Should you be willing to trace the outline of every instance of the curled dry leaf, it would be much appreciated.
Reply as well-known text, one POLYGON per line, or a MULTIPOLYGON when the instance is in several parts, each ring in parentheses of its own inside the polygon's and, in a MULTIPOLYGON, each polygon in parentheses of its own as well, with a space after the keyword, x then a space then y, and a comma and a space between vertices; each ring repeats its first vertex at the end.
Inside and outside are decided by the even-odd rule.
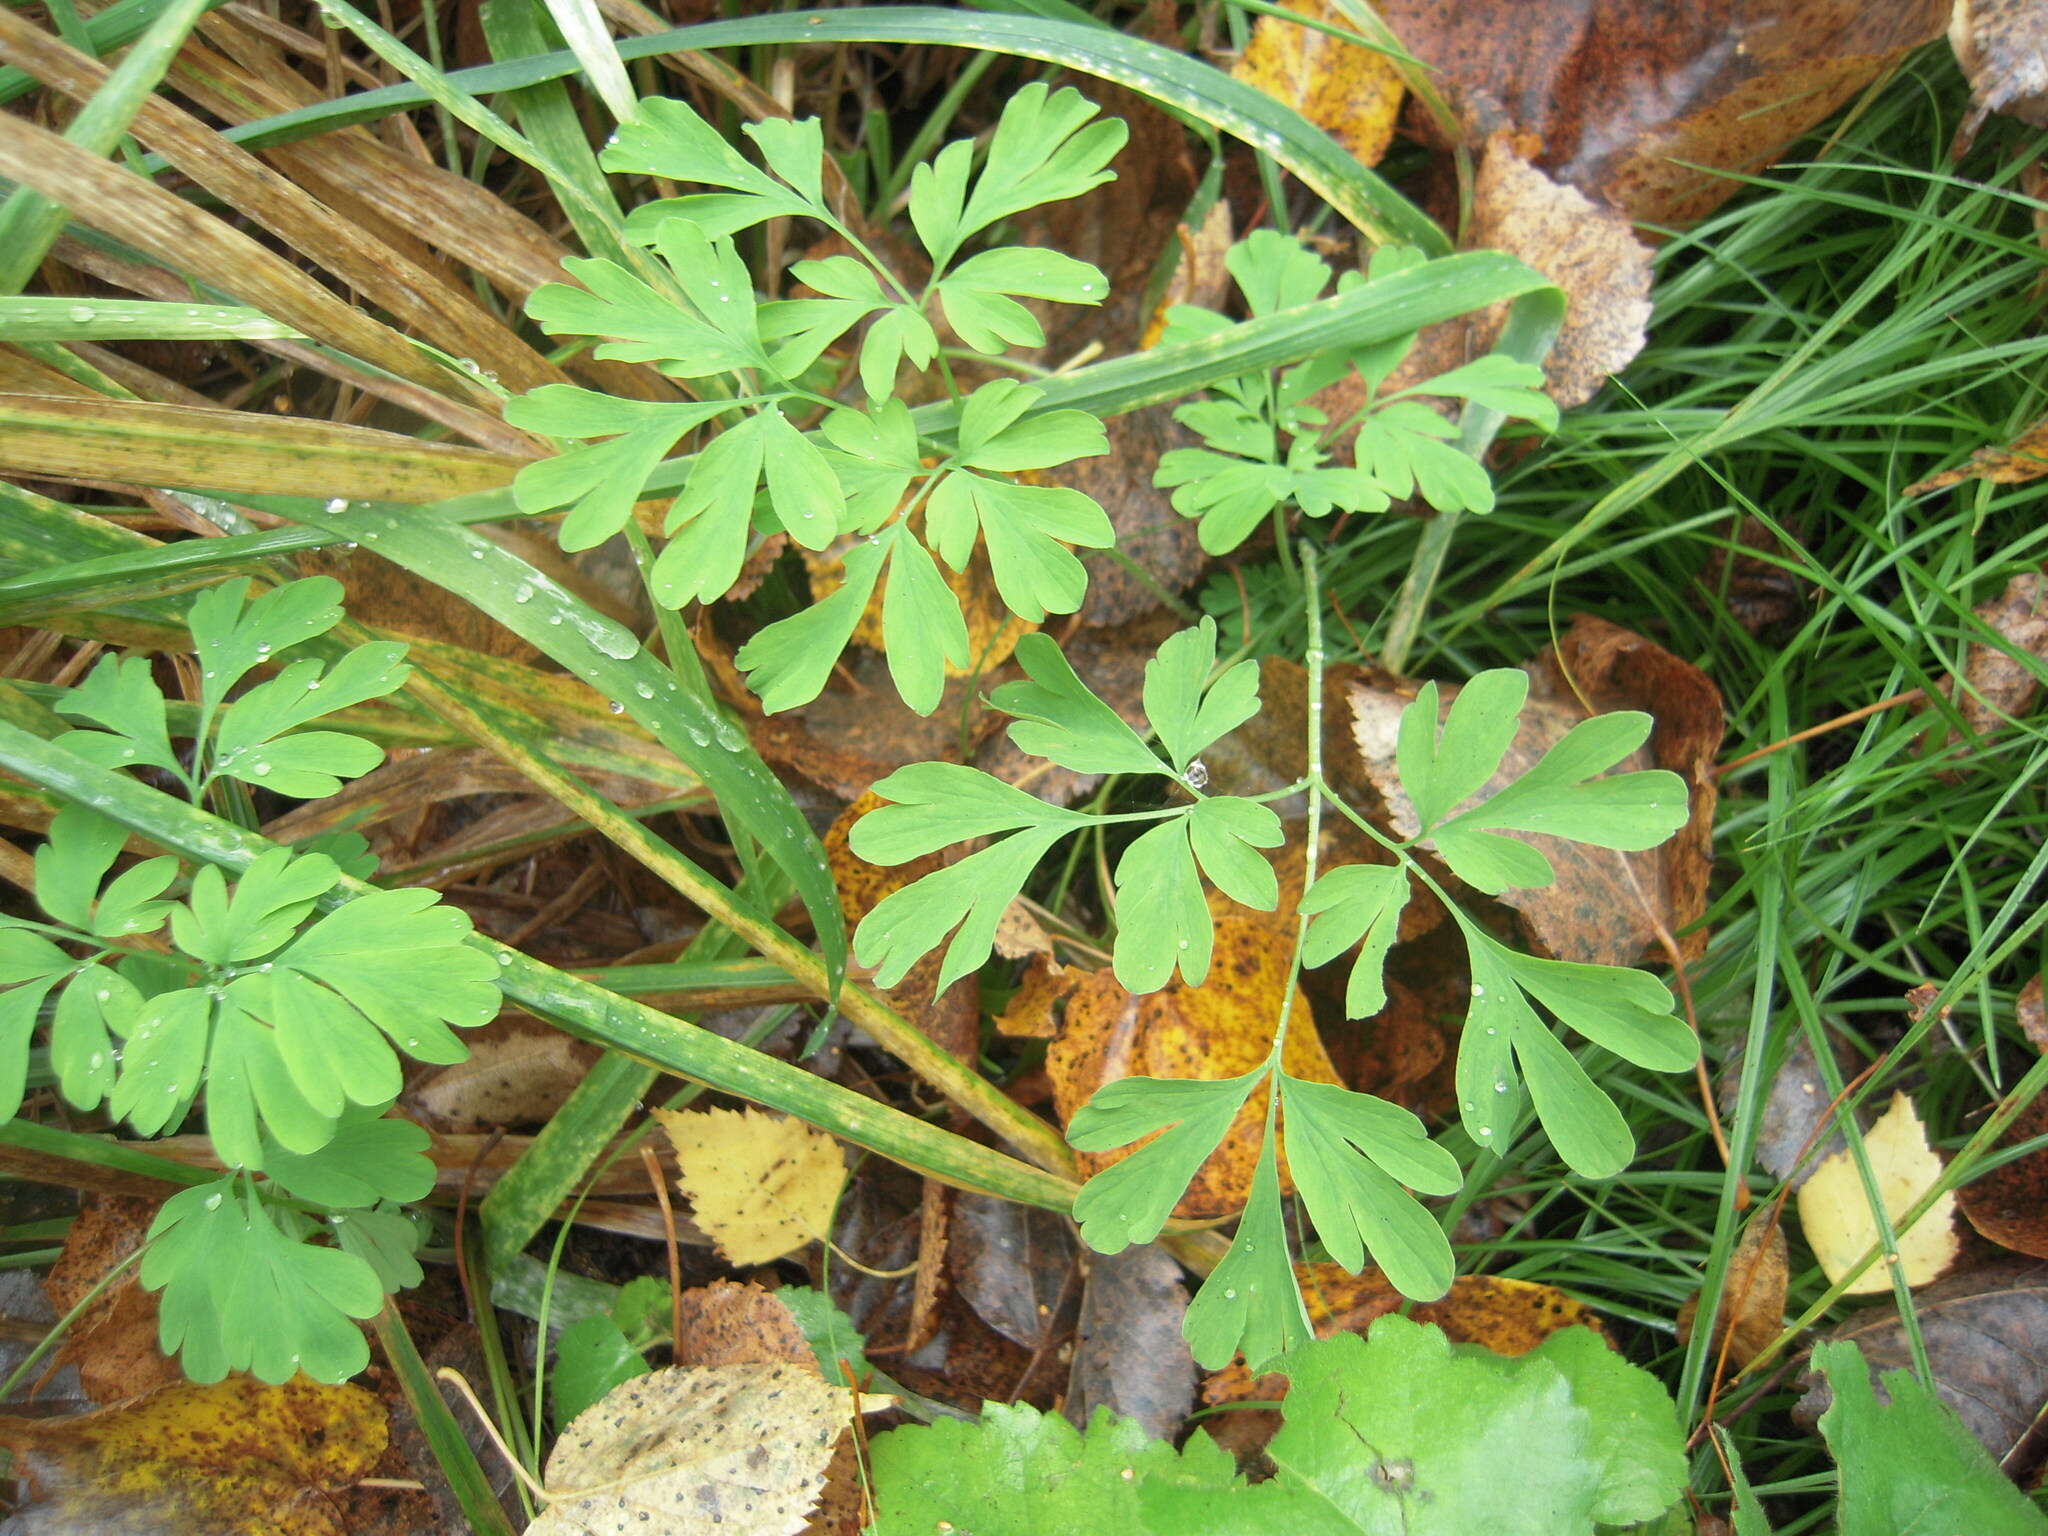
POLYGON ((744 1364, 702 1369, 674 1368, 631 1379, 579 1416, 560 1435, 544 1469, 546 1507, 525 1536, 586 1536, 598 1530, 663 1533, 716 1528, 736 1536, 793 1536, 806 1528, 840 1434, 853 1412, 875 1410, 891 1402, 830 1386, 813 1370, 789 1364, 744 1364))
POLYGON ((0 1444, 15 1456, 13 1474, 26 1487, 34 1509, 19 1517, 34 1530, 126 1536, 352 1536, 351 1510, 336 1496, 375 1467, 388 1442, 386 1412, 376 1397, 358 1387, 321 1385, 300 1378, 278 1387, 238 1375, 210 1385, 173 1384, 126 1403, 69 1418, 0 1418, 0 1444))
MULTIPOLYGON (((1965 723, 1978 736, 1987 737, 2002 729, 2007 719, 2027 715, 2041 695, 2041 672, 2048 669, 2048 573, 2036 570, 2014 576, 1997 598, 1976 608, 1973 615, 1998 637, 1998 643, 1972 642, 1967 649, 1961 688, 1952 690, 1965 723)), ((2044 430, 2044 447, 2048 447, 2048 430, 2044 430)), ((2040 467, 2048 472, 2048 459, 2040 467)))
POLYGON ((1593 5, 1584 0, 1473 0, 1453 7, 1436 0, 1386 0, 1378 9, 1404 45, 1435 72, 1473 145, 1504 129, 1530 136, 1542 146, 1532 163, 1644 223, 1686 225, 1704 217, 1742 187, 1728 172, 1755 173, 1920 45, 1938 37, 1949 18, 1951 0, 1906 0, 1875 6, 1863 0, 1704 0, 1681 7, 1645 0, 1593 5))
MULTIPOLYGON (((2002 1247, 2037 1258, 2048 1259, 2048 1150, 2037 1150, 1985 1172, 1956 1192, 1963 1214, 1981 1235, 2002 1247)), ((1994 1148, 2000 1152, 2048 1133, 2048 1098, 2037 1097, 2010 1123, 1994 1148)))
MULTIPOLYGON (((1344 146, 1364 165, 1377 166, 1391 142, 1404 92, 1400 71, 1383 53, 1270 13, 1259 17, 1246 48, 1230 73, 1293 108, 1344 146)), ((1286 10, 1342 27, 1344 18, 1325 0, 1286 0, 1286 10)))
MULTIPOLYGON (((1714 1348, 1718 1351, 1725 1340, 1731 1368, 1740 1370, 1764 1350, 1782 1330, 1789 1281, 1788 1250, 1782 1227, 1768 1212, 1745 1227, 1728 1262, 1716 1317, 1714 1348)), ((1702 1297, 1694 1295, 1683 1304, 1676 1320, 1679 1342, 1689 1343, 1702 1297)))
POLYGON ((1064 1413, 1076 1426, 1085 1426, 1099 1406, 1138 1422, 1152 1438, 1175 1439, 1193 1407, 1198 1369, 1181 1330, 1189 1299, 1180 1264, 1159 1245, 1129 1247, 1118 1254, 1089 1256, 1064 1413))
POLYGON ((964 1192, 954 1198, 950 1260, 954 1283, 960 1294, 988 1326, 1024 1348, 1038 1350, 1053 1336, 1064 1301, 1076 1282, 1077 1246, 1069 1220, 1052 1211, 964 1192))
MULTIPOLYGON (((1925 1285, 1939 1277, 1956 1258, 1960 1246, 1954 1225, 1955 1194, 1944 1193, 1910 1229, 1898 1230, 1897 1221, 1940 1179, 1944 1160, 1928 1143, 1925 1127, 1909 1097, 1896 1092, 1887 1110, 1862 1138, 1885 1212, 1897 1235, 1897 1261, 1909 1286, 1925 1285)), ((1879 1230, 1852 1153, 1846 1148, 1824 1160, 1798 1192, 1798 1212, 1806 1241, 1831 1284, 1837 1282, 1879 1240, 1879 1230)), ((1851 1295, 1891 1290, 1887 1264, 1882 1257, 1845 1288, 1851 1295)))
MULTIPOLYGON (((1691 813, 1685 826, 1660 848, 1627 855, 1536 834, 1507 833, 1544 851, 1557 873, 1549 887, 1509 890, 1498 899, 1516 910, 1530 939, 1551 955, 1569 961, 1627 966, 1661 951, 1657 931, 1673 934, 1695 924, 1705 911, 1716 788, 1712 770, 1725 727, 1719 692, 1703 672, 1641 637, 1597 618, 1579 616, 1557 645, 1528 666, 1532 684, 1517 734, 1499 769, 1480 793, 1493 793, 1530 769, 1555 742, 1592 713, 1643 709, 1656 722, 1646 746, 1617 766, 1617 771, 1654 767, 1676 771, 1688 786, 1691 813)), ((1352 687, 1349 712, 1358 755, 1384 806, 1387 830, 1406 838, 1419 830, 1412 805, 1398 779, 1394 752, 1398 719, 1412 697, 1406 689, 1368 681, 1352 687)), ((1696 928, 1679 941, 1681 955, 1694 959, 1704 950, 1705 932, 1696 928)), ((1442 706, 1447 712, 1456 690, 1446 688, 1442 706)))
POLYGON ((2016 1001, 2015 1010, 2016 1020, 2028 1041, 2044 1054, 2048 1054, 2048 1000, 2044 1000, 2044 976, 2038 973, 2022 987, 2016 1001))
POLYGON ((466 1061, 431 1071, 404 1093, 405 1106, 433 1129, 454 1134, 545 1123, 580 1083, 597 1055, 595 1048, 533 1021, 515 1017, 495 1021, 467 1037, 470 1051, 466 1061))
POLYGON ((1018 988, 995 1021, 998 1031, 1011 1037, 1053 1039, 1059 1032, 1058 1010, 1075 989, 1087 980, 1089 973, 1076 968, 1064 967, 1049 955, 1037 955, 1027 965, 1018 988))
POLYGON ((1907 486, 1905 493, 1910 496, 1945 489, 1971 479, 1982 479, 1997 484, 2017 484, 2029 482, 2048 473, 2048 418, 2034 423, 2008 444, 1989 446, 1978 450, 1962 465, 1925 478, 1907 486))
MULTIPOLYGON (((1164 989, 1141 997, 1124 990, 1107 970, 1088 976, 1069 997, 1061 1033, 1047 1050, 1046 1065, 1057 1111, 1064 1126, 1101 1085, 1128 1076, 1221 1079, 1248 1072, 1266 1058, 1280 1009, 1288 997, 1291 942, 1280 924, 1231 914, 1216 920, 1213 967, 1203 987, 1190 988, 1178 977, 1164 989)), ((1175 1211, 1184 1218, 1203 1219, 1234 1215, 1245 1203, 1264 1134, 1264 1098, 1256 1093, 1247 1100, 1214 1154, 1203 1164, 1175 1211)), ((1338 1081, 1303 994, 1295 987, 1285 1054, 1286 1070, 1295 1077, 1331 1084, 1338 1081)), ((1079 1152, 1080 1167, 1090 1175, 1129 1155, 1129 1148, 1106 1153, 1079 1152)))
POLYGON ((1955 0, 1949 30, 1953 51, 1972 87, 1971 109, 1957 135, 1957 150, 1967 145, 1989 114, 2002 111, 2036 127, 2048 127, 2048 9, 2038 0, 1955 0))
POLYGON ((730 1262, 742 1267, 766 1263, 807 1245, 826 1232, 847 1170, 837 1141, 796 1119, 752 1110, 656 1111, 652 1112, 676 1147, 679 1189, 691 1200, 696 1221, 730 1262))
MULTIPOLYGON (((1957 1413, 1994 1459, 2002 1459, 2021 1440, 2048 1399, 2048 1360, 2038 1342, 2048 1335, 2048 1265, 2012 1258, 1941 1281, 1914 1296, 1914 1308, 1938 1396, 1957 1413)), ((1886 1303, 1859 1312, 1830 1332, 1829 1338, 1856 1342, 1872 1371, 1913 1366, 1912 1350, 1895 1306, 1886 1303)), ((1797 1421, 1810 1428, 1832 1400, 1825 1382, 1814 1382, 1793 1410, 1797 1421)))

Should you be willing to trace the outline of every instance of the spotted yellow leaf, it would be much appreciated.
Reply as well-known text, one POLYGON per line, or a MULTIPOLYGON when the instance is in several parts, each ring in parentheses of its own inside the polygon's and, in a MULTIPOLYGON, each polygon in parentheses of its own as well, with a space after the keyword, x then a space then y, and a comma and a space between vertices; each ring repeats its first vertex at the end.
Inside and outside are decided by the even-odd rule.
POLYGON ((844 1155, 835 1140, 795 1119, 750 1110, 654 1111, 677 1151, 679 1187, 692 1203, 694 1218, 732 1264, 743 1266, 768 1263, 824 1236, 845 1175, 844 1155))

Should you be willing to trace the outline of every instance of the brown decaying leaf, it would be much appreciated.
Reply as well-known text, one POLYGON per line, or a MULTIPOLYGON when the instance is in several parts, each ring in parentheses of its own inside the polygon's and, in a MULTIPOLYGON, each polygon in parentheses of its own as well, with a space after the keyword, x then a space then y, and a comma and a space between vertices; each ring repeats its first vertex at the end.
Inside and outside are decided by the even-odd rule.
MULTIPOLYGON (((2048 1334, 2048 1264, 2010 1258, 1954 1276, 1916 1293, 1912 1300, 1938 1396, 1957 1413, 1994 1459, 2001 1459, 2020 1442, 2048 1399, 2048 1358, 2039 1345, 2048 1334)), ((1856 1342, 1872 1372, 1913 1366, 1912 1351, 1895 1306, 1889 1303, 1862 1310, 1829 1332, 1829 1339, 1856 1342)), ((1795 1418, 1810 1429, 1832 1400, 1825 1381, 1814 1381, 1794 1409, 1795 1418)))
POLYGON ((954 1196, 950 1267, 958 1293, 992 1329, 1027 1349, 1042 1349, 1059 1324, 1063 1302, 1074 1285, 1078 1253, 1070 1221, 1058 1213, 969 1193, 954 1196))
MULTIPOLYGON (((1957 1192, 1957 1200, 1966 1218, 1982 1236, 2008 1250, 2048 1260, 2048 1150, 2037 1150, 1981 1174, 1957 1192)), ((1994 1149, 2002 1151, 2048 1133, 2048 1098, 2036 1097, 2002 1133, 1994 1149)))
MULTIPOLYGON (((1729 1260, 1716 1316, 1715 1345, 1717 1351, 1725 1339, 1731 1369, 1742 1369, 1782 1332, 1789 1277, 1787 1243, 1781 1226, 1768 1212, 1746 1225, 1729 1260)), ((1681 1344, 1689 1342, 1702 1298, 1697 1294, 1684 1301, 1677 1318, 1677 1334, 1681 1344)))
MULTIPOLYGON (((1846 1147, 1839 1132, 1827 1128, 1831 1097, 1804 1034, 1795 1036, 1768 1088, 1759 1119, 1754 1151, 1757 1164, 1774 1176, 1788 1181, 1795 1191, 1802 1186, 1822 1160, 1846 1147)), ((1743 1056, 1732 1055, 1716 1087, 1722 1114, 1733 1116, 1737 1105, 1743 1056)), ((1853 1077, 1853 1071, 1844 1071, 1844 1078, 1853 1077)))
MULTIPOLYGON (((1686 781, 1690 800, 1689 821, 1661 848, 1630 856, 1535 834, 1507 833, 1544 851, 1558 873, 1552 885, 1534 890, 1512 890, 1497 898, 1517 912, 1530 939, 1550 955, 1572 961, 1626 966, 1661 951, 1657 930, 1671 934, 1696 923, 1705 910, 1716 787, 1712 769, 1725 728, 1719 692, 1705 674, 1644 638, 1594 617, 1579 616, 1557 645, 1528 666, 1532 685, 1516 739, 1482 794, 1496 791, 1528 770, 1566 731, 1592 714, 1632 708, 1650 713, 1656 722, 1647 745, 1616 768, 1669 768, 1686 781)), ((1350 715, 1358 754, 1386 806, 1392 831, 1405 838, 1418 830, 1412 805, 1397 779, 1394 748, 1399 717, 1412 698, 1411 690, 1360 683, 1351 690, 1350 715)), ((1680 953, 1689 960, 1704 952, 1705 932, 1697 929, 1679 940, 1680 953)), ((1441 706, 1447 713, 1454 690, 1444 689, 1441 706)))
MULTIPOLYGON (((1910 1228, 1899 1230, 1899 1220, 1939 1180, 1945 1161, 1931 1146, 1916 1107, 1904 1093, 1895 1093, 1885 1113, 1863 1135, 1865 1151, 1883 1208, 1894 1231, 1898 1266, 1910 1287, 1934 1282, 1954 1261, 1960 1249, 1954 1221, 1956 1198, 1952 1192, 1943 1194, 1910 1228)), ((1796 1195, 1803 1236, 1830 1282, 1838 1282, 1879 1240, 1880 1232, 1858 1167, 1847 1149, 1823 1160, 1796 1195)), ((1892 1283, 1886 1255, 1845 1286, 1850 1294, 1890 1291, 1892 1283)))
POLYGON ((107 1536, 351 1536, 347 1509, 335 1496, 376 1465, 387 1444, 386 1412, 376 1397, 356 1386, 314 1384, 302 1378, 278 1387, 237 1376, 211 1385, 173 1384, 121 1405, 66 1419, 0 1418, 0 1444, 16 1457, 12 1474, 23 1481, 34 1504, 33 1529, 107 1536))
POLYGON ((680 1365, 703 1367, 780 1362, 815 1367, 816 1358, 789 1308, 771 1292, 756 1285, 720 1281, 683 1292, 680 1298, 681 1330, 675 1345, 675 1360, 680 1365))
POLYGON ((1194 445, 1194 436, 1173 420, 1171 408, 1161 404, 1125 413, 1107 421, 1110 452, 1019 477, 1026 482, 1078 489, 1101 505, 1115 534, 1116 559, 1105 553, 1081 551, 1088 574, 1088 591, 1077 616, 1083 625, 1115 628, 1161 608, 1155 587, 1176 595, 1196 580, 1209 564, 1200 548, 1197 525, 1173 509, 1168 492, 1156 488, 1152 477, 1165 450, 1194 445), (1147 574, 1149 583, 1132 572, 1124 558, 1147 574))
POLYGON ((1058 1009, 1089 974, 1077 968, 1064 967, 1047 954, 1034 957, 1026 967, 1017 990, 995 1021, 998 1031, 1011 1037, 1053 1039, 1059 1032, 1058 1009))
POLYGON ((527 1536, 584 1536, 599 1530, 715 1528, 740 1536, 797 1536, 807 1525, 839 1437, 853 1410, 854 1393, 827 1385, 814 1369, 776 1363, 662 1370, 627 1381, 573 1421, 558 1438, 545 1467, 546 1508, 528 1529, 527 1536))
MULTIPOLYGON (((122 1401, 183 1380, 182 1371, 158 1347, 158 1297, 141 1289, 132 1268, 101 1293, 66 1334, 58 1360, 76 1365, 85 1396, 101 1404, 122 1401)), ((158 1206, 155 1200, 88 1194, 66 1234, 62 1252, 43 1280, 44 1292, 59 1315, 65 1314, 141 1246, 158 1206)))
MULTIPOLYGON (((1139 997, 1123 989, 1108 970, 1082 981, 1068 1001, 1061 1033, 1047 1050, 1046 1065, 1060 1119, 1066 1125, 1101 1085, 1128 1076, 1221 1079, 1247 1072, 1265 1058, 1288 988, 1290 945, 1279 928, 1244 915, 1225 915, 1216 921, 1214 959, 1205 985, 1192 989, 1178 978, 1158 992, 1139 997)), ((1232 1215, 1243 1206, 1264 1135, 1264 1104, 1256 1094, 1246 1102, 1216 1151, 1201 1167, 1175 1212, 1197 1220, 1232 1215)), ((1296 987, 1285 1054, 1287 1072, 1298 1078, 1335 1083, 1337 1076, 1313 1024, 1308 1002, 1296 987)), ((1078 1154, 1083 1171, 1091 1175, 1129 1155, 1127 1150, 1078 1154)))
POLYGON ((1853 0, 1713 0, 1681 7, 1647 1, 1595 4, 1588 0, 1474 0, 1452 7, 1435 0, 1387 0, 1379 9, 1405 47, 1436 72, 1471 144, 1505 128, 1535 137, 1542 150, 1531 157, 1536 166, 1646 223, 1683 225, 1698 221, 1742 187, 1716 170, 1753 174, 1920 45, 1940 35, 1949 18, 1951 0, 1905 0, 1884 6, 1853 0))
POLYGON ((1795 555, 1796 549, 1755 515, 1746 513, 1737 520, 1733 537, 1737 550, 1716 549, 1699 576, 1699 596, 1704 603, 1724 606, 1746 632, 1754 636, 1785 625, 1806 611, 1812 584, 1769 555, 1795 555))
POLYGON ((2016 999, 2015 1010, 2016 1021, 2027 1039, 2039 1051, 2048 1054, 2048 1001, 2044 1001, 2044 975, 2039 972, 2022 987, 2016 999))
POLYGON ((2048 12, 2038 0, 1955 0, 1949 30, 1953 51, 1972 87, 1971 111, 1957 131, 1956 150, 1966 147, 1989 113, 2004 112, 2036 127, 2048 127, 2048 12))
POLYGON ((2004 485, 2027 483, 2048 473, 2048 417, 2032 424, 2008 444, 1987 446, 1976 450, 1963 465, 1926 477, 1907 486, 1904 494, 1910 496, 1945 489, 1971 479, 1981 479, 2004 485))
MULTIPOLYGON (((1997 644, 1973 641, 1966 651, 1962 686, 1949 689, 1966 724, 1974 734, 1985 738, 2003 729, 2007 719, 2026 716, 2041 695, 2040 671, 2048 667, 2048 574, 2038 570, 2014 575, 1999 596, 1973 610, 1974 616, 2000 638, 1997 644)), ((2048 427, 2043 430, 2044 446, 2048 446, 2048 427)))
MULTIPOLYGON (((1383 53, 1269 13, 1258 18, 1249 42, 1230 74, 1290 106, 1333 137, 1367 167, 1379 164, 1391 142, 1404 92, 1400 71, 1383 53)), ((1324 0, 1286 0, 1286 10, 1342 26, 1342 16, 1324 0)))
POLYGON ((405 1090, 405 1105, 433 1129, 455 1133, 544 1124, 581 1081, 598 1054, 595 1048, 536 1022, 511 1015, 465 1036, 470 1055, 460 1063, 431 1070, 405 1090))
POLYGON ((679 1189, 691 1200, 696 1223, 713 1238, 729 1261, 742 1267, 766 1263, 807 1245, 825 1234, 846 1172, 839 1143, 795 1119, 749 1110, 652 1111, 677 1149, 679 1189))
MULTIPOLYGON (((1565 409, 1585 402, 1642 350, 1650 314, 1651 252, 1635 235, 1628 218, 1592 202, 1580 190, 1553 180, 1518 154, 1504 133, 1489 140, 1474 186, 1472 223, 1465 244, 1474 249, 1499 249, 1520 257, 1564 291, 1568 305, 1566 317, 1544 365, 1547 392, 1565 409)), ((1481 323, 1490 349, 1506 310, 1481 323)))
POLYGON ((1179 1262, 1157 1245, 1130 1247, 1115 1255, 1089 1255, 1064 1412, 1073 1423, 1084 1426, 1100 1406, 1135 1421, 1154 1438, 1175 1439, 1193 1406, 1198 1370, 1181 1331, 1189 1298, 1179 1262))

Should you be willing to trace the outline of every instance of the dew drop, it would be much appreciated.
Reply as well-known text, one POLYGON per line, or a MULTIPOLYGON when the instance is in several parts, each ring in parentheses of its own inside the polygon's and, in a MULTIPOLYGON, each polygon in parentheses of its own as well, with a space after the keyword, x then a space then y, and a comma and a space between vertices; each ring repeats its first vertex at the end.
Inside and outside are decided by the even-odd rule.
POLYGON ((652 699, 654 695, 654 690, 650 685, 643 682, 635 685, 635 694, 642 699, 652 699))
POLYGON ((104 1064, 104 1055, 100 1052, 92 1052, 88 1062, 89 1070, 97 1070, 104 1064))
POLYGON ((1208 786, 1210 776, 1205 764, 1198 759, 1189 762, 1182 779, 1190 790, 1200 791, 1208 786))
POLYGON ((550 615, 549 620, 550 625, 555 626, 560 626, 563 622, 563 617, 558 613, 550 615))
POLYGON ((324 505, 324 510, 331 515, 344 513, 349 509, 350 503, 348 499, 343 497, 335 497, 328 500, 324 505))
POLYGON ((730 722, 721 717, 714 722, 714 732, 720 745, 730 751, 742 751, 747 748, 748 742, 744 734, 730 722))
POLYGON ((480 549, 471 549, 471 556, 473 560, 482 561, 485 557, 485 552, 480 549))
POLYGON ((1494 1091, 1500 1094, 1504 1094, 1509 1091, 1509 1084, 1505 1081, 1497 1081, 1494 1085, 1494 1091))
POLYGON ((1490 1137, 1493 1133, 1492 1127, 1480 1127, 1477 1134, 1482 1137, 1490 1137))
POLYGON ((609 712, 614 715, 622 715, 625 711, 625 706, 623 702, 616 700, 612 700, 607 702, 607 707, 609 712))
POLYGON ((511 955, 504 953, 500 953, 497 957, 498 964, 502 967, 509 967, 512 963, 511 955))
POLYGON ((1485 1031, 1486 1036, 1498 1036, 1498 1029, 1494 1027, 1488 1027, 1485 1031))
POLYGON ((701 748, 710 746, 710 738, 703 730, 693 725, 684 727, 693 744, 701 748))
POLYGON ((530 602, 534 594, 531 585, 522 583, 514 590, 513 601, 517 604, 523 605, 530 602))
POLYGON ((1476 1109, 1476 1105, 1470 1101, 1464 1101, 1461 1105, 1462 1110, 1466 1113, 1473 1113, 1476 1109))
POLYGON ((1177 948, 1182 951, 1187 951, 1190 947, 1190 940, 1185 937, 1177 941, 1177 948))
POLYGON ((1486 995, 1484 984, 1474 983, 1471 988, 1471 995, 1475 998, 1482 998, 1486 995))
POLYGON ((69 311, 70 316, 75 322, 86 323, 95 318, 96 311, 91 307, 84 305, 73 305, 69 311))
POLYGON ((271 770, 271 765, 267 763, 256 763, 253 768, 254 773, 260 776, 268 775, 271 770))
POLYGON ((222 1202, 222 1195, 217 1192, 208 1196, 203 1203, 203 1207, 208 1210, 218 1209, 222 1202))
POLYGON ((1237 1296, 1237 1292, 1235 1288, 1226 1288, 1224 1294, 1225 1300, 1235 1300, 1237 1296))
POLYGON ((306 687, 307 691, 313 691, 319 689, 322 682, 318 679, 308 680, 306 687))

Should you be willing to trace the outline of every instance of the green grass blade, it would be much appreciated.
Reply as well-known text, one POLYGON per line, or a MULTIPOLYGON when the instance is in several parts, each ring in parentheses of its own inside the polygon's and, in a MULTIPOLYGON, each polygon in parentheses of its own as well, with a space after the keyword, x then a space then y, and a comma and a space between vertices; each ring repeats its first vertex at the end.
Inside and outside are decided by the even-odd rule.
POLYGON ((246 306, 176 304, 157 301, 19 296, 0 298, 0 337, 11 342, 50 341, 215 340, 304 339, 302 332, 246 306))
POLYGON ((464 1432, 453 1415, 400 1318, 395 1301, 388 1300, 371 1325, 431 1451, 475 1536, 513 1536, 513 1531, 464 1432))
MULTIPOLYGON (((954 11, 928 7, 868 7, 744 18, 705 24, 618 42, 616 51, 627 60, 689 50, 789 43, 879 42, 971 47, 1056 64, 1131 88, 1256 147, 1289 171, 1373 240, 1411 244, 1437 255, 1450 248, 1438 226, 1328 136, 1289 107, 1203 62, 1146 41, 1094 26, 1040 17, 983 12, 969 19, 954 11)), ((379 118, 438 98, 414 83, 371 91, 240 126, 227 135, 251 149, 379 118)), ((446 85, 471 97, 523 87, 579 71, 575 54, 565 51, 447 74, 446 85)))
POLYGON ((838 897, 821 845, 784 788, 736 727, 707 702, 677 685, 675 677, 640 646, 638 639, 493 541, 465 529, 412 514, 403 517, 350 510, 321 517, 320 522, 459 597, 558 661, 630 716, 694 771, 715 796, 722 813, 760 843, 772 861, 788 873, 816 928, 830 985, 836 989, 845 971, 846 941, 838 897))

